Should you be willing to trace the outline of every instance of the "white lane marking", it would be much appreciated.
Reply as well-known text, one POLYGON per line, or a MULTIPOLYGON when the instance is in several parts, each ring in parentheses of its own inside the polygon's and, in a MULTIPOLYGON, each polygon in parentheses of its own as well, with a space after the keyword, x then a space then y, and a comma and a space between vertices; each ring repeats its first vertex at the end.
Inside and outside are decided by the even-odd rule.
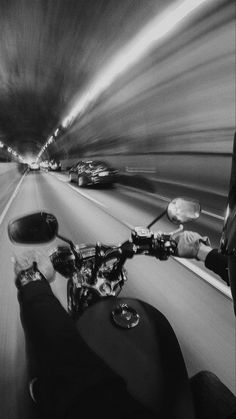
MULTIPOLYGON (((149 197, 155 198, 155 197, 166 202, 170 202, 171 199, 163 196, 156 193, 155 193, 144 191, 146 195, 151 196, 149 197)), ((213 213, 205 210, 203 210, 200 212, 211 217, 218 219, 222 221, 224 220, 224 217, 213 213)), ((135 187, 119 184, 123 187, 127 189, 129 189, 135 191, 141 191, 135 187)))
POLYGON ((132 167, 126 166, 126 172, 131 173, 156 173, 156 168, 154 167, 132 167))
POLYGON ((222 283, 211 275, 199 267, 194 264, 190 261, 186 259, 173 257, 174 260, 183 265, 190 270, 196 274, 206 282, 213 286, 215 288, 229 298, 232 299, 232 295, 230 287, 222 283))
POLYGON ((124 185, 120 183, 118 183, 122 188, 134 191, 134 192, 145 193, 145 195, 147 195, 153 198, 158 198, 166 202, 170 202, 170 198, 165 197, 156 193, 154 193, 146 191, 130 186, 124 185))
POLYGON ((60 180, 66 183, 69 181, 65 178, 61 176, 59 176, 53 175, 56 177, 60 180))
POLYGON ((51 176, 55 177, 59 180, 64 182, 67 183, 69 182, 69 179, 65 176, 59 175, 54 173, 48 172, 51 176))
POLYGON ((122 220, 120 220, 122 224, 123 224, 129 228, 131 230, 135 229, 134 228, 133 226, 126 221, 122 220))
POLYGON ((203 210, 200 212, 202 213, 209 216, 223 221, 224 219, 224 217, 222 216, 220 216, 216 214, 203 210))
POLYGON ((16 196, 26 174, 26 171, 22 176, 13 193, 11 197, 7 203, 3 211, 0 216, 0 227, 2 223, 7 212, 8 211, 11 204, 16 196))
MULTIPOLYGON (((146 195, 147 195, 153 198, 157 198, 166 202, 170 202, 170 198, 165 197, 159 194, 146 191, 144 191, 146 195)), ((224 220, 224 217, 213 213, 209 211, 203 210, 200 212, 208 216, 218 219, 222 221, 224 220)), ((120 184, 123 188, 126 188, 138 192, 136 191, 140 191, 140 190, 134 187, 129 186, 120 184)), ((66 183, 68 182, 68 180, 61 176, 56 176, 57 178, 66 183)))
POLYGON ((82 192, 75 187, 69 184, 68 185, 69 187, 79 194, 83 196, 87 199, 93 202, 99 206, 100 206, 107 209, 106 205, 105 205, 88 195, 87 195, 83 192, 82 192))
POLYGON ((83 192, 77 188, 71 185, 68 180, 63 177, 59 175, 60 176, 50 173, 53 177, 55 177, 59 180, 63 182, 68 184, 68 188, 69 187, 79 194, 83 196, 87 199, 93 202, 97 205, 107 209, 106 205, 105 205, 88 195, 87 195, 83 192))
MULTIPOLYGON (((173 257, 173 259, 187 268, 206 282, 212 286, 219 291, 228 298, 232 300, 232 296, 230 288, 226 285, 225 285, 210 274, 205 271, 188 260, 183 258, 179 258, 173 257)), ((76 188, 69 184, 67 185, 78 193, 85 196, 89 200, 93 201, 98 205, 107 209, 107 207, 100 202, 84 194, 76 188)), ((127 226, 131 230, 135 227, 125 221, 121 220, 122 224, 127 226)), ((169 200, 165 197, 161 197, 160 195, 148 193, 153 196, 158 196, 159 198, 169 202, 169 200)), ((203 212, 210 216, 214 216, 219 217, 214 214, 203 212)), ((136 188, 128 187, 128 189, 136 190, 136 188)), ((223 220, 223 217, 219 218, 223 220)), ((66 181, 61 179, 59 180, 66 181)))
MULTIPOLYGON (((153 198, 157 198, 166 202, 170 202, 170 198, 168 198, 164 196, 159 194, 146 191, 143 191, 145 194, 153 198)), ((224 217, 213 213, 209 211, 203 210, 200 212, 203 213, 203 214, 222 221, 224 220, 224 217)), ((121 187, 132 190, 137 192, 141 190, 134 187, 121 184, 118 184, 122 186, 121 187)), ((56 176, 57 178, 66 183, 69 181, 63 177, 59 175, 60 176, 56 176)), ((55 174, 54 175, 55 177, 55 174)))

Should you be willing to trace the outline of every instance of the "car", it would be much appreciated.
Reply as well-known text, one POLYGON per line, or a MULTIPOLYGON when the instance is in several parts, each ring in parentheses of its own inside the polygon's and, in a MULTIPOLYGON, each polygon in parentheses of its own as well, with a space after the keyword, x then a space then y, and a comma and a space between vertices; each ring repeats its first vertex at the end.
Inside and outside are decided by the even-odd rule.
POLYGON ((43 160, 45 161, 40 162, 40 168, 46 171, 47 171, 49 166, 49 162, 47 160, 43 160))
POLYGON ((29 166, 29 170, 34 171, 38 171, 40 170, 40 166, 38 162, 34 161, 30 163, 29 166))
POLYGON ((96 185, 112 186, 116 182, 117 178, 118 170, 113 168, 103 161, 87 160, 89 161, 80 161, 73 165, 69 171, 69 182, 76 182, 80 187, 96 185))
POLYGON ((50 161, 48 166, 48 170, 53 171, 61 171, 61 166, 62 166, 60 161, 55 161, 57 160, 53 159, 51 160, 50 161))

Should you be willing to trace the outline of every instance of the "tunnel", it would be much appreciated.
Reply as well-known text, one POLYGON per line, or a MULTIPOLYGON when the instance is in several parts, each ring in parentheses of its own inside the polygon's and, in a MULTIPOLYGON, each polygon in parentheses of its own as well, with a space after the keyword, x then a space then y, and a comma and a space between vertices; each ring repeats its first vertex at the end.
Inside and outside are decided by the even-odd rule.
MULTIPOLYGON (((1 264, 0 303, 0 418, 5 419, 38 419, 28 393, 28 371, 27 344, 21 322, 15 281, 14 260, 23 260, 27 252, 43 252, 48 256, 54 247, 64 245, 59 237, 49 243, 20 243, 11 242, 8 234, 10 222, 32 213, 48 213, 47 223, 55 216, 59 226, 59 236, 82 247, 86 244, 117 246, 145 234, 147 244, 163 233, 174 239, 183 225, 168 216, 168 205, 178 197, 199 203, 199 215, 184 225, 184 230, 198 232, 209 251, 219 249, 229 197, 235 129, 235 3, 231 0, 25 0, 0 0, 0 260, 1 264)), ((145 301, 165 316, 177 337, 189 380, 201 371, 208 371, 215 375, 231 399, 235 393, 235 325, 234 302, 229 282, 198 257, 179 257, 171 250, 167 257, 151 258, 144 254, 126 260, 127 279, 122 286, 121 298, 132 298, 145 301)), ((52 291, 65 310, 69 310, 67 281, 59 271, 51 285, 52 291)))

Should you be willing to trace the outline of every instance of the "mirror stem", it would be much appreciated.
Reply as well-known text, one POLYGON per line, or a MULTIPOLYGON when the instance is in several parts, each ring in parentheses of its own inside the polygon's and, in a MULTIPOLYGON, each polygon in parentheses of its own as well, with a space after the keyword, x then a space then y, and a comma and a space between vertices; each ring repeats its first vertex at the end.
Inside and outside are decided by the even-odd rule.
POLYGON ((178 230, 177 228, 174 232, 173 230, 171 233, 168 233, 172 236, 181 232, 182 230, 183 232, 183 226, 184 225, 180 224, 178 230))
POLYGON ((56 238, 57 237, 69 244, 70 247, 72 252, 75 257, 75 261, 76 259, 78 262, 79 258, 78 255, 76 251, 76 249, 74 243, 70 240, 58 234, 56 234, 56 238))
POLYGON ((37 270, 37 263, 35 260, 33 263, 33 269, 35 273, 37 270))
POLYGON ((72 241, 58 234, 56 234, 56 238, 57 237, 69 244, 72 250, 76 249, 75 248, 75 247, 72 241))
POLYGON ((165 211, 155 218, 147 227, 148 229, 160 219, 166 214, 166 208, 165 211))

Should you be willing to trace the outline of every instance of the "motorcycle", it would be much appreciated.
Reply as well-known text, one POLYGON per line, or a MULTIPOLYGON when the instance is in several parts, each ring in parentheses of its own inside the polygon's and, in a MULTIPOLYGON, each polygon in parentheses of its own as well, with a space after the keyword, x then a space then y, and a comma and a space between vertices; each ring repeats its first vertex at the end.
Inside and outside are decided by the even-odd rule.
POLYGON ((201 210, 199 202, 186 198, 179 197, 172 200, 164 211, 159 215, 146 227, 136 227, 131 232, 131 237, 123 243, 118 245, 108 245, 100 243, 92 244, 75 244, 58 232, 59 227, 56 217, 52 214, 41 212, 26 215, 10 222, 8 226, 8 236, 13 243, 26 244, 41 244, 49 242, 57 237, 68 244, 59 246, 50 253, 50 260, 55 270, 67 279, 67 306, 68 312, 75 322, 78 332, 89 346, 108 366, 125 379, 128 392, 157 416, 174 419, 194 418, 194 410, 188 375, 181 350, 176 336, 170 324, 163 314, 148 303, 134 298, 118 297, 128 279, 128 275, 124 265, 127 260, 139 255, 145 255, 152 256, 160 260, 165 260, 176 254, 177 244, 173 236, 183 229, 183 223, 195 220, 199 217, 201 210), (178 224, 178 229, 170 233, 154 232, 150 228, 166 214, 171 222, 178 224))

